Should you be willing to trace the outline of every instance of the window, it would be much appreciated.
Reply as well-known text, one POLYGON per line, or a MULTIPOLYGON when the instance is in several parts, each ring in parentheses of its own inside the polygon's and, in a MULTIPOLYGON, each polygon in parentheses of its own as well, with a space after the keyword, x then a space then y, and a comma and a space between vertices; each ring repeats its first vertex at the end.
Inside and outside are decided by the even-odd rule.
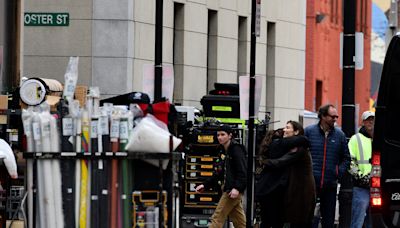
POLYGON ((267 77, 266 84, 267 91, 266 94, 266 105, 264 105, 268 108, 273 106, 275 102, 275 78, 276 80, 275 73, 275 64, 276 42, 276 24, 273 22, 267 22, 267 49, 266 70, 267 77))
POLYGON ((208 10, 208 24, 207 45, 207 92, 208 92, 212 89, 215 82, 217 82, 217 56, 218 42, 217 38, 218 32, 218 18, 217 11, 213 10, 208 10))
POLYGON ((358 21, 357 28, 356 30, 365 34, 366 34, 368 25, 367 18, 368 20, 368 1, 362 0, 358 0, 357 3, 357 17, 358 21))
POLYGON ((330 9, 330 21, 333 25, 334 24, 338 25, 339 23, 339 10, 338 12, 339 6, 339 1, 337 0, 331 0, 330 9))
POLYGON ((336 17, 334 9, 335 9, 335 0, 331 0, 330 9, 330 21, 331 23, 335 23, 335 17, 336 17))
POLYGON ((363 24, 363 31, 365 35, 367 33, 368 21, 368 1, 364 1, 364 14, 363 21, 364 19, 363 24))
POLYGON ((267 69, 266 71, 268 76, 274 76, 275 74, 275 61, 276 41, 276 24, 273 22, 268 22, 267 25, 267 69))
POLYGON ((247 19, 248 18, 239 16, 238 20, 238 58, 237 67, 238 77, 242 75, 246 75, 247 63, 247 33, 248 35, 247 28, 247 19))
POLYGON ((180 3, 174 3, 174 17, 173 40, 173 61, 175 78, 174 83, 174 102, 178 103, 183 101, 183 82, 184 81, 183 74, 184 45, 184 5, 180 3))
POLYGON ((315 104, 315 111, 317 111, 317 110, 322 104, 322 84, 323 84, 321 80, 317 80, 316 83, 316 87, 315 104))

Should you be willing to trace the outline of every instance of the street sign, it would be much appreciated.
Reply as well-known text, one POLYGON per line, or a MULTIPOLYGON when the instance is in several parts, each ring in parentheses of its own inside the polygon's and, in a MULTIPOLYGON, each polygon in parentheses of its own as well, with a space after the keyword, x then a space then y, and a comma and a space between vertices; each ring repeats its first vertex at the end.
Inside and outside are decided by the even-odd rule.
POLYGON ((69 26, 69 13, 58 13, 38 12, 33 13, 31 12, 26 12, 24 15, 24 25, 27 26, 69 26))
MULTIPOLYGON (((358 70, 362 70, 364 65, 363 59, 364 57, 364 37, 363 33, 359 32, 356 32, 355 35, 355 56, 353 57, 355 65, 355 69, 358 70)), ((343 69, 343 33, 340 33, 340 69, 343 69)))

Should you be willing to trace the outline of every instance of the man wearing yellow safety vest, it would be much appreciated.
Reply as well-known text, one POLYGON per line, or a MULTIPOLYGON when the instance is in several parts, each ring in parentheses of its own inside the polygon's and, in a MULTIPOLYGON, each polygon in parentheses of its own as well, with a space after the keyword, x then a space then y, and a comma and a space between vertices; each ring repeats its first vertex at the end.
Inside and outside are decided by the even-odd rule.
POLYGON ((352 209, 351 228, 359 228, 363 227, 364 221, 367 228, 371 227, 368 214, 368 210, 370 197, 370 182, 369 184, 371 168, 370 160, 372 151, 372 142, 374 126, 374 118, 375 116, 374 112, 366 111, 362 115, 362 126, 357 134, 352 136, 348 144, 351 157, 351 162, 349 171, 353 178, 354 187, 353 188, 352 209))

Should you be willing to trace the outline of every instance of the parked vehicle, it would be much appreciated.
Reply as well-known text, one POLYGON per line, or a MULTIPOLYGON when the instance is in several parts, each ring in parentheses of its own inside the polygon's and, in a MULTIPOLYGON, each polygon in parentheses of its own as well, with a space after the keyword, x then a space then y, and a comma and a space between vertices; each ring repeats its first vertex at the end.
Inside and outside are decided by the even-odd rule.
POLYGON ((372 165, 371 180, 371 208, 371 217, 375 227, 400 227, 400 34, 393 37, 387 50, 382 72, 376 108, 374 137, 373 140, 373 151, 371 161, 372 165))

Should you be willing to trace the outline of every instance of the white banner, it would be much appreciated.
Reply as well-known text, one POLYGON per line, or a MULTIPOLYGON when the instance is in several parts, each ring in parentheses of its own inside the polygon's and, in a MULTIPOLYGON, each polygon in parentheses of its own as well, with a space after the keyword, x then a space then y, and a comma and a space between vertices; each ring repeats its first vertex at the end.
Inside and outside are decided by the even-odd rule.
MULTIPOLYGON (((240 76, 239 79, 239 84, 240 106, 240 119, 245 120, 249 119, 249 97, 250 87, 249 76, 240 76)), ((257 117, 258 115, 261 97, 262 85, 262 77, 260 76, 255 76, 255 89, 254 112, 254 116, 257 117)))
MULTIPOLYGON (((174 79, 174 74, 173 65, 169 64, 164 64, 162 67, 162 97, 166 97, 171 103, 173 99, 174 79)), ((154 83, 155 79, 154 72, 154 65, 152 64, 144 64, 143 67, 143 79, 142 84, 143 92, 149 95, 150 101, 153 102, 154 98, 154 83)))

